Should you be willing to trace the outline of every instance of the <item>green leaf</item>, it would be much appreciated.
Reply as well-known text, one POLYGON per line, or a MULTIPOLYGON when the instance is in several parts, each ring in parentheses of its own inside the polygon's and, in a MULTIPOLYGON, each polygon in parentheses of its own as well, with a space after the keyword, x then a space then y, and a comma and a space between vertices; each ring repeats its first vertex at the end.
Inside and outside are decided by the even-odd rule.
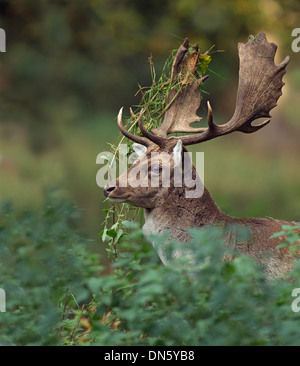
POLYGON ((112 238, 115 238, 117 234, 116 230, 112 229, 107 229, 106 234, 112 238))
POLYGON ((122 229, 118 229, 115 239, 116 244, 122 237, 123 236, 125 235, 124 231, 122 229))

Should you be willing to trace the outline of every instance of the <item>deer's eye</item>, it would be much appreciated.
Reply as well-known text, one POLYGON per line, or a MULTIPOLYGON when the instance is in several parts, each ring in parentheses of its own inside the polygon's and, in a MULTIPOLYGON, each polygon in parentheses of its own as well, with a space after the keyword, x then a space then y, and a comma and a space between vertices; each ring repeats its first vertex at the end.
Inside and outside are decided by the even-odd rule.
POLYGON ((161 172, 162 168, 158 165, 154 165, 151 167, 151 171, 156 174, 159 174, 161 172))

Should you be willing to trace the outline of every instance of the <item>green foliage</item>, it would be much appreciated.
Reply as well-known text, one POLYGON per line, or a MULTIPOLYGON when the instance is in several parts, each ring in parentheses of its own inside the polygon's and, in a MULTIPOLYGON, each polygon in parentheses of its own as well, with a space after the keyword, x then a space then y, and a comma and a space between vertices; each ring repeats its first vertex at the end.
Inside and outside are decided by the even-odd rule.
MULTIPOLYGON (((192 268, 181 259, 168 266, 161 266, 152 248, 149 247, 137 225, 131 224, 131 232, 122 243, 118 259, 114 263, 114 273, 99 279, 96 285, 98 303, 97 310, 91 318, 92 329, 87 338, 92 344, 103 345, 285 345, 299 345, 299 315, 291 310, 292 299, 291 294, 293 289, 299 286, 300 262, 296 261, 296 267, 292 274, 294 282, 280 280, 273 283, 267 282, 261 268, 256 265, 252 259, 242 256, 232 262, 222 262, 224 244, 220 238, 219 232, 215 230, 192 230, 193 239, 190 245, 195 253, 195 264, 192 268)), ((163 245, 165 238, 153 238, 156 246, 163 245)), ((176 243, 171 243, 169 255, 176 249, 176 243)))
POLYGON ((77 311, 78 305, 90 299, 91 295, 85 285, 99 269, 97 255, 88 252, 89 242, 75 234, 73 226, 78 218, 78 213, 71 205, 59 201, 52 192, 48 196, 44 206, 42 212, 36 212, 28 211, 22 214, 16 214, 10 203, 2 203, 0 211, 0 258, 0 287, 6 291, 6 313, 0 313, 0 344, 33 345, 50 345, 63 343, 64 325, 61 320, 67 317, 65 305, 68 306, 68 312, 72 308, 77 311))
POLYGON ((295 256, 297 256, 297 252, 299 252, 300 243, 299 240, 299 234, 296 233, 295 230, 300 230, 300 223, 299 225, 293 226, 286 225, 282 225, 282 231, 274 234, 270 237, 272 238, 281 237, 285 237, 286 239, 285 241, 278 245, 278 248, 287 247, 288 247, 291 254, 295 256))
MULTIPOLYGON (((137 223, 126 221, 123 225, 124 231, 118 245, 118 256, 114 260, 111 268, 104 271, 99 265, 99 257, 89 252, 89 241, 75 234, 78 217, 77 211, 70 204, 62 203, 52 191, 48 196, 41 212, 28 211, 17 215, 9 203, 2 203, 0 215, 0 252, 1 260, 0 269, 1 287, 6 291, 7 311, 0 314, 0 344, 31 345, 188 345, 299 345, 299 314, 292 311, 291 304, 294 299, 291 295, 293 288, 300 288, 300 262, 296 261, 295 269, 291 273, 295 282, 282 280, 272 283, 267 282, 261 269, 250 258, 242 256, 230 263, 222 261, 224 245, 217 230, 206 231, 195 229, 191 231, 192 239, 190 246, 194 253, 194 266, 188 265, 184 259, 173 260, 173 265, 163 266, 151 245, 144 237, 137 223)), ((165 237, 152 237, 156 248, 164 244, 165 237)), ((171 242, 166 253, 171 257, 178 244, 171 242)), ((287 235, 287 244, 294 240, 296 236, 287 235)))

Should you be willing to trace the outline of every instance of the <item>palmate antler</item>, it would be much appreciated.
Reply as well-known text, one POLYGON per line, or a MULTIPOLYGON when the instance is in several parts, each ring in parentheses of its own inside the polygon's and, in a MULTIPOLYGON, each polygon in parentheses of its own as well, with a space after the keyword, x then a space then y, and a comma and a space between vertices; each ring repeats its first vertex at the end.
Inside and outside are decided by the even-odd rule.
POLYGON ((286 66, 289 61, 288 55, 281 64, 275 66, 274 59, 277 48, 276 44, 267 42, 264 32, 255 37, 251 35, 247 43, 238 45, 240 62, 238 91, 235 111, 232 118, 226 123, 220 125, 214 124, 211 106, 208 101, 208 128, 191 128, 191 123, 198 122, 202 119, 196 113, 200 105, 201 99, 199 86, 208 76, 196 80, 187 76, 194 72, 198 58, 198 51, 188 54, 188 46, 189 42, 187 38, 179 48, 172 66, 171 80, 175 79, 183 70, 186 74, 181 91, 176 95, 176 90, 171 90, 167 101, 170 105, 165 114, 164 120, 160 127, 153 129, 150 134, 144 127, 142 121, 142 111, 139 117, 139 127, 145 137, 139 137, 129 133, 124 128, 121 121, 121 112, 118 118, 118 124, 122 133, 133 140, 148 146, 152 143, 165 147, 181 139, 185 146, 200 143, 236 131, 247 133, 252 133, 267 125, 270 121, 270 112, 277 104, 278 99, 282 94, 281 90, 284 84, 282 80, 286 66), (187 135, 179 137, 166 137, 174 132, 183 133, 195 133, 191 135, 187 135), (253 121, 263 117, 268 119, 260 124, 255 126, 250 125, 253 121))

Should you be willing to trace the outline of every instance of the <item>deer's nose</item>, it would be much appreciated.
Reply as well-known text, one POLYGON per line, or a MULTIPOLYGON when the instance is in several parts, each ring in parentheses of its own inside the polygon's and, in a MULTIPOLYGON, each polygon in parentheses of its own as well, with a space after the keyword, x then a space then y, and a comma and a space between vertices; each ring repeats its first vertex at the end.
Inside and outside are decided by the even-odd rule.
POLYGON ((104 188, 104 194, 105 196, 109 196, 109 195, 115 188, 116 187, 112 185, 110 186, 111 185, 106 185, 104 188))

